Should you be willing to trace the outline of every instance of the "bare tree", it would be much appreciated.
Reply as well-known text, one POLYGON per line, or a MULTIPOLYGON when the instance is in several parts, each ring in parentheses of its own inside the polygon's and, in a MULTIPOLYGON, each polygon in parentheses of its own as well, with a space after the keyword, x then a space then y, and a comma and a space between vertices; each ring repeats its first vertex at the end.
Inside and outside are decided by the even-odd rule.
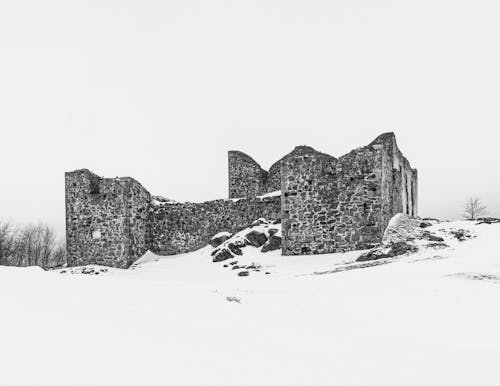
POLYGON ((59 241, 54 250, 51 257, 51 267, 60 267, 66 264, 66 244, 64 239, 59 241))
POLYGON ((463 215, 465 219, 470 220, 475 220, 480 217, 480 216, 485 214, 487 208, 484 204, 480 198, 474 197, 470 197, 472 198, 469 198, 465 205, 464 215, 463 215))
POLYGON ((14 229, 12 223, 8 222, 0 222, 0 264, 4 264, 7 260, 8 256, 12 255, 14 243, 14 229))
POLYGON ((51 268, 65 264, 66 256, 64 242, 57 242, 55 232, 52 228, 45 224, 29 224, 15 228, 9 223, 0 223, 0 264, 4 265, 19 266, 30 266, 35 265, 47 268, 51 268))

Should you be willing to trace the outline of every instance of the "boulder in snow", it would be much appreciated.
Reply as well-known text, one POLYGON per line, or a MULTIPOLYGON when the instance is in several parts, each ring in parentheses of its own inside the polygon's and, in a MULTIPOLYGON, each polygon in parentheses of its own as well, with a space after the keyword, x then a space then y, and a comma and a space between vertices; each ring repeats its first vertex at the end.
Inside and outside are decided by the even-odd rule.
POLYGON ((449 245, 443 242, 432 242, 428 244, 427 243, 426 247, 436 249, 444 249, 449 247, 449 245))
POLYGON ((258 248, 262 246, 266 243, 268 239, 265 233, 261 232, 262 231, 253 230, 246 235, 246 238, 250 244, 251 245, 258 248))
POLYGON ((231 233, 227 232, 221 232, 212 237, 212 238, 210 241, 210 245, 215 248, 222 244, 225 241, 229 239, 232 235, 231 233))
POLYGON ((479 217, 477 225, 486 224, 493 224, 500 223, 500 219, 498 218, 489 218, 484 217, 486 218, 480 218, 479 217))
POLYGON ((421 236, 420 238, 423 239, 433 242, 443 242, 445 241, 442 237, 436 236, 427 231, 424 231, 421 236))
POLYGON ((401 213, 394 216, 390 221, 384 233, 383 240, 383 244, 402 242, 413 240, 422 236, 423 232, 422 224, 424 223, 424 229, 427 224, 420 220, 401 213))
POLYGON ((227 249, 226 248, 222 248, 218 250, 213 254, 213 258, 212 261, 215 262, 220 262, 229 259, 233 258, 233 256, 231 252, 227 249))
POLYGON ((458 241, 463 241, 476 237, 467 230, 463 229, 458 229, 450 232, 458 241))
POLYGON ((374 248, 363 254, 355 261, 362 262, 394 257, 402 255, 409 253, 414 253, 419 249, 414 245, 407 242, 396 242, 388 245, 379 246, 374 248))
POLYGON ((241 250, 238 246, 233 243, 229 243, 228 245, 227 243, 227 248, 235 255, 241 256, 242 255, 242 251, 241 250))
POLYGON ((277 228, 270 228, 268 231, 269 235, 272 236, 278 233, 279 231, 279 229, 277 228))
POLYGON ((281 249, 282 243, 282 238, 273 234, 274 235, 271 235, 268 241, 263 246, 261 250, 261 252, 267 252, 281 249))

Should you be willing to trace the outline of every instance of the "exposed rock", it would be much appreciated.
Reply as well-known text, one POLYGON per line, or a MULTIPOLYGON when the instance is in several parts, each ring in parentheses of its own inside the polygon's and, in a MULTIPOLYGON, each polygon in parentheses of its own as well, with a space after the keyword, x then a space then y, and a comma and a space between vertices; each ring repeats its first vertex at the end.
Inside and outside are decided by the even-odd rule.
POLYGON ((442 237, 436 236, 427 231, 425 231, 421 234, 423 235, 419 238, 434 242, 443 242, 445 241, 442 237))
POLYGON ((267 238, 266 234, 259 231, 253 230, 246 235, 246 238, 252 246, 256 247, 260 247, 266 243, 267 242, 267 238))
POLYGON ((448 248, 450 246, 443 242, 436 242, 427 244, 428 249, 429 248, 440 249, 448 248))
POLYGON ((276 234, 276 232, 277 234, 279 230, 276 228, 272 228, 268 229, 268 232, 270 236, 272 236, 276 234))
POLYGON ((235 255, 241 256, 243 254, 240 248, 234 244, 233 243, 229 243, 227 246, 228 249, 235 255))
POLYGON ((421 225, 423 223, 422 220, 416 219, 404 214, 398 214, 392 218, 387 228, 384 233, 383 240, 383 244, 402 242, 413 240, 422 236, 423 232, 421 225))
POLYGON ((282 243, 282 238, 274 235, 272 235, 269 239, 266 244, 264 244, 261 250, 263 253, 267 252, 281 249, 282 243))
POLYGON ((261 265, 256 263, 252 263, 252 264, 245 267, 247 269, 258 270, 263 267, 261 265))
POLYGON ((249 272, 247 271, 242 271, 238 273, 238 276, 242 277, 249 276, 249 272))
POLYGON ((97 275, 108 272, 107 268, 92 266, 85 266, 81 267, 76 267, 68 269, 61 270, 59 274, 67 274, 65 273, 76 274, 97 275))
POLYGON ((218 250, 216 254, 213 257, 213 262, 220 262, 229 259, 233 258, 233 256, 229 250, 225 248, 221 248, 223 249, 218 250))
POLYGON ((450 232, 457 240, 462 241, 466 241, 464 240, 470 239, 474 237, 469 231, 463 229, 459 229, 450 232))
POLYGON ((249 245, 249 241, 246 238, 242 237, 238 236, 240 237, 235 237, 230 241, 231 243, 232 244, 240 248, 242 248, 248 245, 249 245))
POLYGON ((486 218, 479 218, 477 223, 478 225, 485 224, 491 224, 500 223, 500 219, 498 218, 488 218, 484 217, 486 218))
POLYGON ((441 222, 441 221, 435 218, 431 218, 428 217, 424 218, 423 217, 422 221, 427 222, 436 223, 436 224, 441 222))
POLYGON ((402 255, 409 253, 415 253, 418 249, 415 245, 405 242, 396 242, 391 244, 374 248, 367 252, 361 255, 356 261, 358 262, 362 262, 381 259, 394 257, 402 255))
POLYGON ((210 245, 215 248, 219 246, 225 241, 229 239, 232 235, 231 233, 227 232, 221 232, 214 236, 213 236, 211 240, 210 241, 210 245))
POLYGON ((424 229, 434 225, 431 221, 425 221, 402 214, 398 214, 390 221, 389 225, 384 234, 383 240, 383 244, 386 245, 399 242, 407 242, 415 240, 425 240, 433 242, 444 242, 445 240, 441 237, 434 234, 430 231, 424 229))

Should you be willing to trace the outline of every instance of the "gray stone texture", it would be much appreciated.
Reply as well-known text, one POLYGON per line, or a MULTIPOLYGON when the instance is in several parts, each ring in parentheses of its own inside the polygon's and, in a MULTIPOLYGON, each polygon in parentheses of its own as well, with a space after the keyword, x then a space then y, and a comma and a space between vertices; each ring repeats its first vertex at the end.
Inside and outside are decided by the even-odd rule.
POLYGON ((135 180, 131 178, 101 178, 85 169, 66 173, 66 214, 67 260, 69 266, 96 264, 126 268, 147 251, 146 238, 146 232, 148 225, 150 194, 135 180))
POLYGON ((400 212, 417 215, 416 198, 417 178, 416 171, 410 168, 408 161, 403 157, 397 147, 394 134, 388 133, 379 137, 368 146, 357 149, 338 159, 319 153, 311 149, 285 160, 282 165, 282 194, 283 254, 288 255, 329 253, 371 248, 381 242, 384 231, 393 215, 400 212))
POLYGON ((254 220, 262 218, 278 223, 282 222, 282 253, 287 255, 327 253, 370 248, 380 243, 390 219, 397 213, 418 216, 417 173, 398 149, 394 133, 385 133, 367 146, 354 150, 338 159, 305 146, 299 146, 271 166, 269 173, 250 157, 242 152, 230 151, 228 168, 229 200, 218 200, 201 203, 179 203, 154 199, 138 182, 131 178, 102 178, 85 169, 66 173, 66 207, 68 264, 72 266, 92 263, 127 268, 148 250, 161 255, 168 255, 189 252, 207 245, 215 234, 224 231, 235 233, 251 225, 254 220), (281 189, 281 197, 260 198, 256 196, 281 189))
POLYGON ((268 171, 263 170, 259 164, 252 158, 243 152, 237 151, 228 151, 229 185, 229 198, 253 197, 264 194, 281 190, 281 175, 282 165, 286 160, 305 153, 315 152, 315 150, 307 146, 298 146, 293 151, 274 163, 268 171))
POLYGON ((169 255, 188 252, 198 249, 208 244, 213 235, 223 231, 227 231, 233 234, 246 228, 257 218, 276 219, 281 216, 280 207, 280 197, 272 197, 263 199, 255 198, 239 199, 241 200, 219 200, 200 203, 178 203, 151 207, 149 224, 148 245, 150 250, 161 255, 169 255))
POLYGON ((267 183, 269 175, 267 171, 263 170, 260 165, 249 156, 244 153, 237 151, 230 151, 228 154, 229 189, 229 198, 255 197, 263 192, 267 183))
POLYGON ((155 204, 150 195, 138 182, 131 178, 102 178, 85 169, 66 173, 66 223, 68 266, 74 266, 92 264, 97 264, 122 268, 127 268, 131 265, 148 250, 161 255, 170 255, 189 252, 207 245, 215 234, 224 231, 235 233, 249 226, 257 218, 263 217, 273 220, 280 219, 280 197, 242 199, 238 200, 218 200, 201 203, 171 203, 155 204))

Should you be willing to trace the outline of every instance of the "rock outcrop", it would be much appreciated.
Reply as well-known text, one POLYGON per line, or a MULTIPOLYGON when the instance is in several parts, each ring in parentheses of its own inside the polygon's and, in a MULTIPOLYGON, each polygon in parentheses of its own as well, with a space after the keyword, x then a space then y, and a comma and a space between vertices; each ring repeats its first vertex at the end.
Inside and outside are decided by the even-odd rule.
POLYGON ((219 262, 243 255, 245 247, 261 248, 261 252, 267 252, 281 249, 281 224, 275 224, 275 221, 269 221, 261 217, 260 219, 253 221, 250 227, 229 237, 230 232, 221 232, 213 237, 211 244, 214 248, 211 253, 213 262, 219 262))
POLYGON ((407 254, 416 253, 421 247, 438 248, 448 247, 448 245, 444 243, 445 239, 431 232, 428 228, 438 223, 436 220, 423 220, 403 214, 398 214, 391 219, 387 228, 384 233, 381 245, 371 249, 367 252, 362 254, 357 260, 359 262, 364 262, 368 261, 395 257, 407 254))

